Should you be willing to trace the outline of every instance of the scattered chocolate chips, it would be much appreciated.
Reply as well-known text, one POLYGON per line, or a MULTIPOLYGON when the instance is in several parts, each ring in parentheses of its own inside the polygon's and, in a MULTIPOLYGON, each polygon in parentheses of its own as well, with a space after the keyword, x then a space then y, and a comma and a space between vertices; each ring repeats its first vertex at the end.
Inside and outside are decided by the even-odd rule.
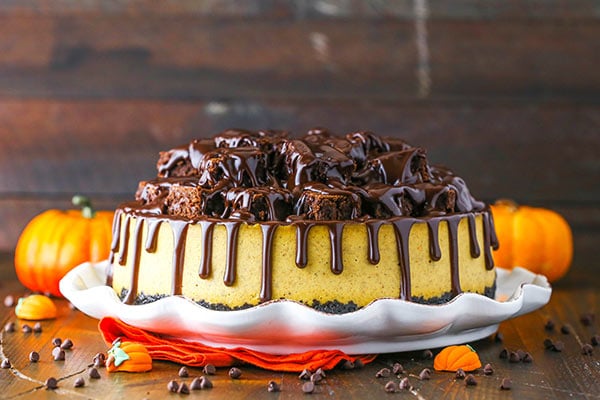
POLYGON ((60 346, 61 349, 66 350, 70 350, 74 345, 71 339, 68 338, 64 340, 60 346))
POLYGON ((595 320, 595 314, 591 313, 583 313, 580 318, 580 322, 585 326, 592 326, 595 320))
POLYGON ((190 389, 189 388, 185 382, 182 382, 178 389, 177 393, 182 394, 188 394, 190 393, 190 389))
POLYGON ((431 350, 427 349, 422 352, 421 357, 423 359, 431 359, 433 358, 433 354, 431 350))
POLYGON ((98 371, 95 367, 93 367, 88 370, 88 376, 92 379, 100 379, 101 377, 98 371))
POLYGON ((200 388, 203 389, 208 389, 213 388, 213 386, 212 381, 211 381, 207 378, 203 376, 201 377, 200 378, 200 388))
POLYGON ((593 349, 592 345, 585 343, 581 348, 581 354, 586 355, 592 355, 593 351, 593 349))
POLYGON ((528 352, 527 351, 521 361, 524 363, 531 363, 533 362, 533 358, 531 354, 528 352))
POLYGON ((4 327, 4 331, 8 333, 10 333, 15 332, 16 328, 16 326, 15 322, 7 322, 4 327))
POLYGON ((193 379, 190 385, 190 390, 201 390, 201 381, 200 377, 197 377, 193 379))
POLYGON ((394 393, 398 390, 397 387, 396 383, 392 381, 388 381, 384 387, 384 390, 388 393, 394 393))
POLYGON ((209 375, 214 375, 216 372, 216 367, 212 364, 206 364, 203 369, 203 373, 209 375))
POLYGON ((502 359, 508 359, 509 355, 509 352, 507 348, 504 348, 499 354, 499 358, 502 359))
POLYGON ((545 338, 543 342, 545 350, 546 349, 551 349, 554 345, 553 341, 549 338, 545 338))
POLYGON ((594 346, 599 346, 600 344, 600 335, 596 334, 597 335, 593 335, 591 339, 591 344, 594 346))
POLYGON ((97 368, 103 367, 105 364, 106 360, 106 356, 102 353, 98 353, 94 356, 93 361, 93 366, 97 368))
POLYGON ((354 361, 354 368, 357 369, 362 369, 364 366, 364 364, 362 360, 358 358, 354 361))
POLYGON ((562 325, 560 331, 562 334, 566 334, 566 335, 571 333, 571 328, 567 325, 562 325))
POLYGON ((492 367, 489 363, 484 366, 483 371, 484 375, 492 375, 493 373, 494 372, 492 367))
POLYGON ((545 324, 544 327, 545 330, 549 331, 553 331, 555 327, 555 324, 553 320, 549 319, 548 319, 545 324))
POLYGON ((55 347, 60 347, 62 343, 62 339, 58 338, 53 338, 52 341, 52 345, 55 347))
POLYGON ((306 380, 310 380, 310 379, 312 375, 311 371, 307 369, 304 369, 299 375, 299 379, 306 380))
POLYGON ((167 384, 167 389, 171 392, 177 393, 175 392, 177 392, 179 388, 179 385, 174 379, 167 384))
POLYGON ((184 366, 180 368, 178 372, 178 376, 183 378, 185 377, 189 377, 189 373, 187 368, 184 366))
POLYGON ((31 363, 36 363, 39 361, 40 357, 39 353, 35 351, 31 351, 28 356, 31 363))
POLYGON ((313 393, 315 389, 315 385, 313 382, 309 381, 307 382, 305 382, 302 386, 302 391, 305 393, 313 393))
POLYGON ((375 378, 386 378, 390 376, 391 374, 391 372, 389 368, 383 368, 376 372, 375 378))
POLYGON ((56 347, 52 350, 52 354, 54 361, 64 361, 65 359, 65 351, 60 348, 60 347, 56 347))
POLYGON ((504 336, 501 332, 497 332, 494 336, 494 341, 498 343, 503 342, 504 340, 504 336))
POLYGON ((326 378, 326 374, 322 368, 318 368, 313 375, 320 375, 322 379, 323 378, 326 378))
POLYGON ((36 333, 41 333, 42 331, 42 326, 40 322, 36 322, 38 323, 35 323, 32 329, 33 332, 36 333))
POLYGON ((74 387, 77 388, 84 387, 85 385, 85 381, 81 376, 74 381, 74 387))
POLYGON ((32 328, 31 326, 27 324, 23 324, 22 327, 22 332, 25 333, 30 333, 32 332, 32 328))
POLYGON ((556 352, 560 352, 565 349, 564 348, 564 343, 561 341, 554 341, 548 338, 544 340, 544 345, 545 349, 550 350, 556 352))
POLYGON ((466 374, 464 370, 460 368, 456 370, 455 379, 464 379, 466 376, 466 374))
POLYGON ((0 368, 4 369, 8 369, 11 368, 11 364, 9 360, 10 359, 4 358, 0 364, 0 368))
POLYGON ((509 362, 512 363, 519 363, 521 360, 521 358, 517 352, 510 352, 509 357, 509 362))
POLYGON ((465 378, 464 381, 466 386, 476 386, 477 384, 477 382, 475 378, 472 374, 468 374, 465 378))
POLYGON ((404 373, 404 369, 402 364, 395 362, 397 363, 394 363, 392 368, 392 372, 394 375, 398 375, 404 373))
POLYGON ((53 390, 58 388, 58 382, 55 377, 50 377, 45 381, 45 385, 46 389, 51 390, 53 390))
POLYGON ((425 368, 420 372, 419 377, 419 379, 422 380, 429 380, 431 377, 431 370, 427 368, 425 368))
POLYGON ((398 386, 400 390, 410 390, 412 387, 408 378, 409 377, 404 377, 406 378, 401 379, 398 386))
POLYGON ((316 384, 317 383, 323 379, 321 375, 316 373, 312 375, 311 374, 310 381, 316 384))
POLYGON ((281 389, 280 386, 277 382, 273 381, 269 381, 267 388, 267 391, 270 392, 280 392, 281 389))
POLYGON ((521 361, 525 356, 526 352, 521 349, 517 349, 519 350, 516 350, 516 352, 518 355, 521 361))
POLYGON ((13 307, 15 303, 15 300, 13 296, 11 295, 7 295, 4 299, 4 306, 7 307, 13 307))
POLYGON ((355 366, 353 362, 349 360, 342 360, 339 365, 340 368, 344 370, 351 370, 355 368, 355 366))
POLYGON ((241 377, 242 373, 242 372, 239 368, 233 367, 229 370, 229 372, 228 373, 231 379, 238 379, 241 377))
POLYGON ((503 390, 511 390, 512 386, 512 380, 509 378, 503 378, 501 382, 500 389, 503 390))

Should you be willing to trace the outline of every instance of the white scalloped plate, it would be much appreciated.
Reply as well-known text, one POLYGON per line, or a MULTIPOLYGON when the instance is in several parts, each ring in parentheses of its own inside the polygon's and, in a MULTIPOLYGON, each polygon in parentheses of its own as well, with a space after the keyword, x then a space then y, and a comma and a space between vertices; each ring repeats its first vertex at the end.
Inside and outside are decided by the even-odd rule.
POLYGON ((338 315, 323 313, 293 301, 277 300, 244 310, 234 311, 216 311, 205 308, 180 296, 170 296, 146 305, 127 305, 122 303, 112 288, 105 285, 107 261, 94 264, 84 263, 69 272, 60 282, 60 289, 63 295, 82 312, 99 319, 108 316, 119 318, 126 323, 152 332, 198 342, 211 346, 227 348, 243 347, 273 354, 289 354, 318 349, 337 349, 350 354, 364 354, 408 351, 439 347, 472 341, 491 335, 496 331, 500 322, 533 311, 548 303, 551 295, 551 288, 545 277, 520 268, 509 271, 498 268, 496 300, 472 293, 461 294, 448 303, 440 305, 424 305, 396 299, 380 299, 354 312, 338 315))

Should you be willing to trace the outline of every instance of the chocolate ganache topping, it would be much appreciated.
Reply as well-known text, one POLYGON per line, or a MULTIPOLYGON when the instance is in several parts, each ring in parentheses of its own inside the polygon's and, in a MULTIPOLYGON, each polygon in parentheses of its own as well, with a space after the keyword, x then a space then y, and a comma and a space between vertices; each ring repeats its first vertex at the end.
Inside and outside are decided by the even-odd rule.
MULTIPOLYGON (((331 246, 331 271, 336 274, 342 273, 341 238, 345 223, 366 223, 369 240, 369 261, 375 265, 379 260, 378 232, 383 223, 393 224, 396 234, 402 281, 399 298, 411 300, 408 237, 412 224, 425 221, 429 228, 431 260, 439 260, 441 256, 437 235, 440 220, 447 221, 451 238, 452 291, 454 296, 461 292, 458 274, 458 258, 456 242, 458 224, 462 218, 468 218, 472 257, 479 257, 481 252, 475 236, 475 215, 483 215, 486 266, 490 270, 493 266, 490 248, 497 246, 492 217, 486 206, 472 197, 464 181, 447 168, 429 165, 424 148, 414 147, 399 139, 380 137, 364 130, 338 137, 323 129, 312 129, 301 137, 291 137, 286 131, 263 131, 227 130, 209 139, 196 139, 185 145, 160 153, 157 165, 157 177, 140 183, 134 201, 123 205, 117 211, 113 232, 111 261, 125 265, 128 239, 120 240, 120 235, 129 235, 129 229, 122 229, 121 223, 129 224, 129 215, 144 216, 147 221, 147 243, 143 244, 137 239, 132 253, 137 260, 142 247, 150 252, 155 250, 157 226, 166 221, 172 226, 175 242, 172 295, 181 294, 182 260, 187 224, 196 223, 202 226, 203 248, 202 258, 199 262, 199 277, 205 280, 210 274, 212 234, 215 223, 226 225, 228 238, 228 255, 224 284, 232 286, 235 280, 237 234, 241 223, 260 224, 263 232, 263 282, 260 295, 262 302, 271 298, 271 262, 270 249, 275 226, 282 224, 291 224, 297 227, 297 244, 296 265, 301 268, 307 265, 307 236, 312 226, 320 224, 329 226, 331 246)), ((125 302, 133 302, 136 294, 137 266, 133 272, 131 288, 125 302)), ((141 237, 141 226, 138 218, 134 232, 141 237)))

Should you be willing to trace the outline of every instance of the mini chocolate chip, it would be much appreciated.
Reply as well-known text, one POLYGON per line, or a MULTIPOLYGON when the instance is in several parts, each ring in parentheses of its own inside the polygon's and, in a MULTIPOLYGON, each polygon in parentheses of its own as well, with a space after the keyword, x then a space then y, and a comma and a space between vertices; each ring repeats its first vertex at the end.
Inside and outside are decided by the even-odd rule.
POLYGON ((313 382, 309 381, 307 382, 305 382, 302 386, 302 391, 305 393, 313 393, 315 389, 315 385, 313 382))
POLYGON ((455 379, 464 379, 466 376, 466 374, 464 370, 460 368, 456 370, 455 379))
POLYGON ((306 380, 310 380, 310 379, 312 375, 311 371, 307 369, 304 369, 299 375, 299 379, 306 380))
POLYGON ((509 357, 509 362, 512 363, 519 363, 521 360, 521 358, 517 352, 510 352, 509 357))
POLYGON ((62 339, 58 338, 53 338, 52 341, 52 345, 55 347, 60 347, 62 343, 62 339))
POLYGON ((564 349, 564 343, 561 341, 555 341, 557 342, 553 342, 552 351, 558 352, 562 352, 564 349))
POLYGON ((518 355, 521 361, 525 356, 526 352, 521 349, 518 349, 516 352, 518 355))
POLYGON ((57 361, 61 361, 65 360, 65 351, 63 350, 59 347, 55 347, 52 351, 52 355, 54 360, 57 361))
POLYGON ((503 390, 511 390, 512 386, 512 380, 509 378, 503 378, 501 382, 500 389, 503 390))
POLYGON ((326 374, 322 368, 318 368, 315 372, 314 374, 319 375, 323 378, 326 378, 326 374))
POLYGON ((492 367, 489 363, 485 365, 483 371, 484 375, 492 375, 493 373, 494 372, 492 367))
POLYGON ((72 341, 72 340, 67 338, 60 346, 63 350, 70 350, 73 346, 74 345, 72 341))
POLYGON ((37 333, 41 333, 42 331, 42 326, 40 322, 38 322, 34 324, 33 329, 32 327, 33 332, 37 333))
POLYGON ((10 359, 4 358, 0 364, 0 368, 4 369, 8 369, 11 368, 11 364, 9 360, 10 359))
POLYGON ((562 334, 570 334, 571 332, 571 330, 569 326, 567 325, 563 325, 560 330, 562 334))
POLYGON ((189 377, 189 373, 186 367, 184 366, 179 369, 178 374, 179 377, 189 377))
POLYGON ((389 368, 383 368, 376 372, 375 378, 386 378, 390 376, 391 374, 391 372, 389 368))
POLYGON ((583 345, 581 349, 581 354, 586 355, 592 355, 593 351, 593 349, 592 345, 586 343, 586 344, 583 345))
POLYGON ((544 326, 545 330, 552 331, 554 330, 555 326, 554 320, 548 319, 545 324, 544 326))
POLYGON ((32 330, 31 326, 27 324, 23 324, 22 327, 22 332, 25 333, 31 333, 32 331, 32 330))
POLYGON ((364 364, 362 360, 358 358, 354 361, 354 368, 356 369, 360 369, 364 367, 364 364))
POLYGON ((190 385, 190 389, 193 390, 201 390, 201 379, 198 377, 197 377, 193 379, 190 385))
POLYGON ((384 389, 387 393, 394 393, 397 391, 397 387, 396 383, 392 381, 388 381, 385 386, 384 389))
POLYGON ((419 375, 419 379, 422 380, 429 380, 431 377, 431 372, 428 368, 424 368, 420 373, 419 375))
POLYGON ((546 338, 545 340, 544 338, 543 344, 545 348, 546 349, 550 349, 554 347, 554 343, 552 339, 548 338, 546 338))
POLYGON ((269 392, 280 392, 280 386, 277 382, 273 381, 271 381, 268 383, 267 390, 269 392))
POLYGON ((499 358, 502 359, 507 359, 509 356, 509 352, 507 348, 504 348, 499 354, 499 358))
POLYGON ((15 322, 7 322, 4 327, 4 331, 8 333, 10 333, 15 332, 16 328, 16 326, 15 322))
POLYGON ((53 390, 57 388, 58 388, 58 384, 57 380, 53 377, 50 377, 45 381, 45 385, 46 389, 53 390))
POLYGON ((600 335, 596 334, 597 335, 592 336, 591 340, 591 344, 594 346, 599 346, 600 344, 600 335))
POLYGON ((174 379, 167 384, 167 389, 172 392, 176 393, 177 392, 179 388, 179 385, 174 379))
POLYGON ((242 373, 242 372, 239 368, 233 367, 229 370, 229 372, 228 373, 231 379, 238 379, 241 377, 242 373))
POLYGON ((94 360, 98 359, 99 360, 100 360, 103 365, 106 360, 106 355, 104 353, 100 352, 94 356, 94 360))
POLYGON ((494 337, 494 341, 498 343, 504 341, 504 337, 502 333, 501 332, 497 332, 494 337))
POLYGON ((39 361, 40 357, 39 353, 35 351, 33 351, 29 353, 29 358, 30 362, 36 363, 39 361))
POLYGON ((423 359, 431 359, 433 358, 433 354, 431 350, 427 349, 422 352, 421 357, 423 359))
POLYGON ((98 371, 95 367, 93 367, 89 369, 88 374, 91 379, 100 379, 101 377, 98 371))
POLYGON ((524 363, 531 363, 533 362, 533 358, 531 354, 528 352, 527 351, 521 361, 524 363))
POLYGON ((395 362, 397 363, 394 363, 392 368, 392 372, 394 375, 398 375, 404 373, 404 369, 402 364, 395 362))
POLYGON ((203 373, 209 375, 214 375, 216 372, 216 367, 212 364, 206 364, 203 369, 203 373))
POLYGON ((406 378, 401 379, 398 386, 400 390, 410 390, 412 387, 408 378, 409 377, 404 377, 406 378))
POLYGON ((316 383, 317 383, 323 379, 321 375, 316 373, 315 373, 310 377, 310 381, 316 383))
POLYGON ((339 365, 341 369, 347 370, 351 370, 354 369, 355 366, 353 362, 349 360, 342 360, 339 365))
POLYGON ((15 303, 14 297, 11 295, 7 295, 4 299, 4 306, 7 307, 13 307, 15 303))
POLYGON ((85 386, 85 381, 81 376, 74 381, 74 386, 75 388, 79 388, 85 386))
POLYGON ((464 381, 466 386, 476 386, 477 384, 477 382, 475 378, 472 374, 468 374, 465 378, 464 381))
POLYGON ((583 313, 580 318, 580 322, 585 326, 592 326, 595 320, 595 314, 591 313, 583 313))
POLYGON ((211 382, 207 377, 203 376, 201 376, 200 379, 200 388, 203 389, 208 389, 213 388, 212 380, 211 382))
POLYGON ((190 389, 189 388, 185 382, 182 382, 180 386, 179 387, 177 392, 180 394, 188 394, 190 393, 190 389))

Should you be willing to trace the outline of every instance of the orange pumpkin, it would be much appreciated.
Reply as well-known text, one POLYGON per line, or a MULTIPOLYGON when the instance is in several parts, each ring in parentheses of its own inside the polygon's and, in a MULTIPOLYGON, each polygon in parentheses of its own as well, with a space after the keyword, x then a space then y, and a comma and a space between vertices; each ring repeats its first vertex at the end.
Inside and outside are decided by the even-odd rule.
POLYGON ((53 301, 49 298, 43 295, 33 294, 18 300, 18 303, 15 309, 15 314, 19 319, 34 320, 40 320, 57 318, 57 308, 53 301))
POLYGON ((73 204, 81 206, 83 210, 48 210, 38 215, 29 222, 19 238, 15 252, 15 267, 17 275, 22 284, 33 291, 45 293, 60 297, 59 282, 66 273, 76 266, 86 261, 97 262, 107 258, 109 254, 112 234, 112 221, 114 213, 110 211, 94 211, 88 199, 82 196, 73 196, 73 204))
POLYGON ((500 247, 494 253, 495 264, 500 267, 508 269, 518 266, 526 268, 533 272, 545 275, 551 283, 562 277, 569 269, 573 253, 573 241, 571 229, 565 219, 557 213, 548 209, 525 206, 520 206, 511 201, 501 200, 491 206, 500 247))
POLYGON ((145 346, 139 343, 131 342, 122 342, 118 339, 108 352, 108 356, 106 360, 106 367, 108 372, 122 371, 129 372, 144 372, 152 370, 152 359, 148 351, 145 346))
POLYGON ((450 371, 454 372, 460 369, 467 371, 472 371, 481 367, 480 359, 474 349, 467 345, 456 345, 446 347, 439 353, 436 356, 434 360, 434 369, 438 371, 450 371))

